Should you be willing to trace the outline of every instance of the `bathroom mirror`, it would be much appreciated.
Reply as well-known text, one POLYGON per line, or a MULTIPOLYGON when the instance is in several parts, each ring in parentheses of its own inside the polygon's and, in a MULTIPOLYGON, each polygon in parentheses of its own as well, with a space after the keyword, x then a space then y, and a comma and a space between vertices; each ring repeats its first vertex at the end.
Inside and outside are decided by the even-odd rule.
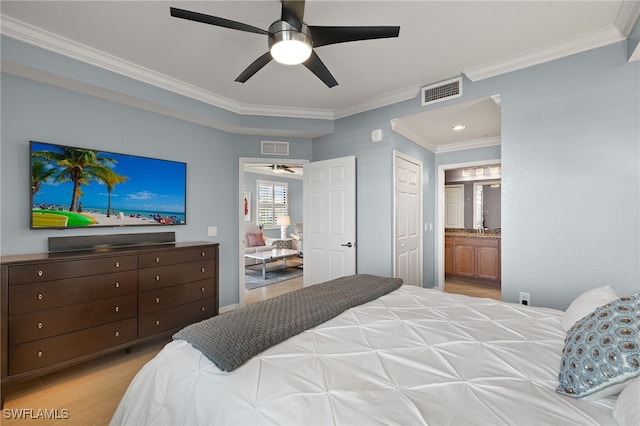
POLYGON ((474 182, 473 187, 473 229, 492 229, 501 228, 501 183, 499 179, 494 181, 488 181, 474 182))

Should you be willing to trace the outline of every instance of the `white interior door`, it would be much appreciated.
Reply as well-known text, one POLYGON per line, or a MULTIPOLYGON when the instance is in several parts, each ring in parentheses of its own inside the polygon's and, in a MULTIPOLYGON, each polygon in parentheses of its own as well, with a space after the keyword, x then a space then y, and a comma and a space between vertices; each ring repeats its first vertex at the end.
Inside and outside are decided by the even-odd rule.
POLYGON ((308 163, 304 165, 303 180, 304 254, 304 287, 339 277, 356 274, 356 160, 354 156, 308 163))
POLYGON ((445 188, 445 228, 464 228, 464 185, 447 185, 445 188))
POLYGON ((421 231, 422 215, 422 166, 420 162, 397 153, 394 160, 395 168, 395 270, 394 276, 403 279, 404 284, 422 286, 422 270, 423 266, 422 255, 422 235, 421 231))

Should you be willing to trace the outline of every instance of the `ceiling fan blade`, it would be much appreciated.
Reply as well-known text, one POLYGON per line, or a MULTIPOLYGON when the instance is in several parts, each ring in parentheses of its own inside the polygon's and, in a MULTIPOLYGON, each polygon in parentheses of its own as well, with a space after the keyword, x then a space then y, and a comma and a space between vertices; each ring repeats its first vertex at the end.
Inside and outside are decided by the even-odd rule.
POLYGON ((171 16, 184 19, 232 29, 242 31, 266 35, 269 33, 265 30, 242 23, 223 18, 208 15, 196 12, 171 7, 170 12, 171 16))
POLYGON ((313 47, 318 47, 333 44, 363 40, 398 37, 400 28, 399 26, 309 26, 310 35, 313 42, 313 47))
POLYGON ((245 69, 235 80, 237 82, 245 83, 246 81, 271 61, 272 57, 269 51, 258 58, 245 69))
POLYGON ((324 64, 315 52, 316 51, 312 51, 311 56, 302 64, 312 72, 320 79, 330 88, 338 85, 338 83, 324 64))
POLYGON ((299 31, 301 31, 303 22, 304 14, 305 0, 281 0, 282 4, 282 11, 281 20, 288 22, 291 25, 299 31))

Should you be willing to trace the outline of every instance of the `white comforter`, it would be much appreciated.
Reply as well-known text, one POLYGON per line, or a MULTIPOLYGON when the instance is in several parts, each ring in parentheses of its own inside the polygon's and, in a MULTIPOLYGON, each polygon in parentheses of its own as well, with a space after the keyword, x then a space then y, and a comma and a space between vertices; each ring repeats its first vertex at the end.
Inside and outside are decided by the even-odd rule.
POLYGON ((351 309, 329 321, 269 349, 231 373, 223 373, 198 351, 183 341, 173 341, 142 369, 131 383, 112 420, 112 424, 139 425, 239 425, 260 424, 301 425, 427 424, 432 425, 615 425, 611 412, 615 400, 583 401, 556 394, 558 371, 565 333, 561 329, 561 311, 448 294, 435 290, 405 286, 374 301, 351 309))

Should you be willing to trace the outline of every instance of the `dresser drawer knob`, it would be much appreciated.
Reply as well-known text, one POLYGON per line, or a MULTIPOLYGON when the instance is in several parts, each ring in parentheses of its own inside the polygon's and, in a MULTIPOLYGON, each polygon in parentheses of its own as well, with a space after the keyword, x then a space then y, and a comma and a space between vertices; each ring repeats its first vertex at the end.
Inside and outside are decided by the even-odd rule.
POLYGON ((203 272, 205 272, 205 268, 203 266, 201 269, 201 272, 205 273, 203 272))
POLYGON ((40 358, 44 357, 43 356, 43 352, 42 351, 38 351, 37 353, 37 357, 40 358))
POLYGON ((155 257, 155 262, 158 263, 160 262, 160 258, 159 257, 155 257))
POLYGON ((203 287, 201 287, 201 292, 204 292, 205 290, 205 288, 203 287))
POLYGON ((43 300, 44 296, 42 293, 39 293, 37 297, 39 301, 40 300, 43 300))
POLYGON ((39 328, 37 329, 41 329, 43 328, 43 324, 42 322, 38 322, 37 327, 39 328))
POLYGON ((204 257, 205 257, 205 252, 203 252, 205 251, 201 252, 201 256, 204 257))
POLYGON ((120 264, 119 262, 115 262, 115 267, 118 268, 119 268, 120 264))
POLYGON ((160 298, 158 297, 157 296, 155 300, 157 304, 160 303, 160 298))
POLYGON ((156 281, 160 281, 160 276, 158 275, 156 275, 155 278, 156 281))
POLYGON ((155 323, 156 326, 159 326, 160 325, 160 321, 158 320, 156 320, 155 323))
POLYGON ((205 307, 203 305, 201 308, 202 313, 203 312, 205 311, 205 307))
POLYGON ((119 337, 120 335, 119 331, 117 331, 114 333, 115 337, 119 337))
POLYGON ((116 288, 119 288, 120 287, 120 283, 119 282, 115 282, 115 284, 114 284, 116 288))
POLYGON ((115 312, 119 312, 119 306, 116 306, 115 308, 115 312))
POLYGON ((41 277, 45 274, 44 273, 42 270, 38 270, 37 273, 38 276, 41 277))

